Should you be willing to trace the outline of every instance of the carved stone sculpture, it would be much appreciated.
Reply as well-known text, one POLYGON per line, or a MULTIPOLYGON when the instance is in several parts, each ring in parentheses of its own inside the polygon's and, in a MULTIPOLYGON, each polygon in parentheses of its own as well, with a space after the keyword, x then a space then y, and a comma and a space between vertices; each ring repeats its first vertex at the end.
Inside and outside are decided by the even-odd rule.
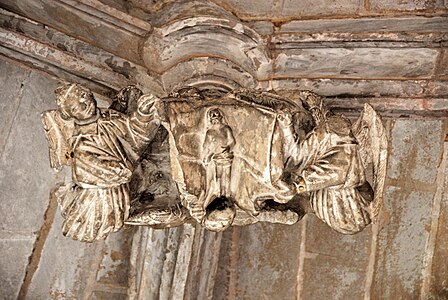
POLYGON ((106 237, 109 232, 117 230, 125 223, 131 225, 145 225, 157 228, 177 226, 187 222, 197 222, 209 230, 221 231, 231 226, 242 226, 262 221, 271 223, 292 224, 298 221, 307 213, 313 213, 332 228, 344 234, 352 234, 360 231, 375 219, 381 206, 387 154, 387 138, 380 118, 370 106, 366 105, 361 117, 352 125, 349 120, 326 109, 323 98, 309 91, 299 91, 295 101, 271 93, 248 90, 238 90, 227 93, 216 90, 200 91, 194 88, 185 88, 163 99, 143 94, 135 87, 127 87, 121 90, 109 110, 97 109, 91 92, 77 85, 69 85, 56 90, 58 109, 42 114, 50 148, 50 164, 57 169, 64 165, 71 165, 73 181, 59 190, 59 202, 65 219, 63 233, 84 242, 106 237), (366 170, 371 170, 373 175, 372 184, 366 181, 366 170))
POLYGON ((97 108, 95 100, 91 91, 75 84, 60 87, 56 91, 58 109, 43 113, 42 118, 50 147, 50 164, 55 169, 60 169, 64 164, 71 167, 73 181, 60 188, 58 192, 58 200, 64 217, 63 234, 77 240, 89 242, 106 237, 110 232, 119 230, 123 225, 129 214, 130 204, 130 195, 129 184, 133 171, 133 164, 139 156, 139 152, 150 142, 159 125, 159 120, 154 106, 155 98, 150 95, 139 99, 137 111, 127 116, 113 110, 102 110, 97 108))

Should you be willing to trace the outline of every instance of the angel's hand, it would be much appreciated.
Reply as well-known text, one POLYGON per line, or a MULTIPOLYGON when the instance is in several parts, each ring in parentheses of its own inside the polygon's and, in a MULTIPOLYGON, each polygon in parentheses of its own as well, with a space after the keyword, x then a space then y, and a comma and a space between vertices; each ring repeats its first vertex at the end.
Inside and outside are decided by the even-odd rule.
POLYGON ((138 110, 141 114, 146 115, 150 114, 153 109, 155 109, 155 108, 154 104, 160 99, 155 96, 151 94, 145 94, 138 99, 138 110))
POLYGON ((279 122, 282 127, 288 127, 292 125, 293 121, 292 114, 288 112, 285 112, 278 115, 278 120, 279 122))
POLYGON ((275 195, 275 201, 281 203, 286 203, 290 201, 295 195, 296 194, 295 187, 293 184, 289 184, 286 182, 282 180, 278 180, 273 184, 278 190, 278 191, 275 195))

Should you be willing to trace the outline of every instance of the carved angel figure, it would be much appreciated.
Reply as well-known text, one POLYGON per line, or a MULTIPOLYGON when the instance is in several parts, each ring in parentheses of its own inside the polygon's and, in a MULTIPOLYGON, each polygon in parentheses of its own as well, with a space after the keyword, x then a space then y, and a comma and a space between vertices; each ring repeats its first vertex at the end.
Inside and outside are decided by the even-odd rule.
POLYGON ((301 99, 304 105, 311 113, 316 124, 315 128, 301 141, 296 139, 290 118, 287 114, 280 117, 284 139, 285 159, 285 170, 283 178, 277 184, 284 191, 277 194, 276 201, 282 203, 288 203, 296 194, 305 195, 309 198, 309 205, 308 209, 315 213, 317 217, 334 229, 345 234, 357 233, 366 227, 376 216, 381 205, 387 155, 387 139, 380 119, 371 106, 366 104, 363 113, 353 126, 347 118, 333 114, 325 108, 321 97, 313 93, 305 91, 301 93, 301 99), (371 162, 373 165, 374 191, 365 178, 365 171, 371 162))
POLYGON ((59 170, 65 165, 70 165, 72 174, 72 181, 58 190, 58 200, 64 218, 63 227, 63 234, 77 240, 88 242, 105 238, 109 233, 120 229, 129 213, 129 182, 133 171, 134 163, 139 156, 140 151, 150 142, 160 123, 155 106, 156 98, 151 95, 144 95, 138 99, 138 109, 130 115, 125 115, 113 110, 97 108, 96 102, 91 91, 77 84, 70 84, 59 87, 56 91, 58 109, 42 113, 42 119, 50 149, 50 163, 52 168, 59 170))

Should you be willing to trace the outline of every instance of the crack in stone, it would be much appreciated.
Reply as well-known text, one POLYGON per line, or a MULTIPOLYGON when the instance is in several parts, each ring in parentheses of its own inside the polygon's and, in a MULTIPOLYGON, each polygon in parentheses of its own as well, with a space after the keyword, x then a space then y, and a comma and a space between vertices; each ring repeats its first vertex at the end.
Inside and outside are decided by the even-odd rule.
POLYGON ((26 75, 24 77, 21 83, 17 98, 18 100, 17 106, 14 113, 11 124, 6 135, 6 137, 0 153, 0 158, 3 158, 5 151, 9 138, 10 135, 14 127, 15 122, 16 124, 16 119, 18 115, 18 112, 20 108, 23 97, 23 94, 25 89, 25 85, 27 81, 29 81, 30 76, 32 71, 28 71, 26 75))
POLYGON ((42 254, 45 243, 54 220, 57 209, 57 205, 56 190, 63 184, 61 183, 51 190, 49 203, 46 210, 44 214, 44 221, 37 235, 32 252, 29 258, 29 262, 26 268, 24 279, 19 292, 18 299, 25 299, 35 273, 38 269, 42 254))

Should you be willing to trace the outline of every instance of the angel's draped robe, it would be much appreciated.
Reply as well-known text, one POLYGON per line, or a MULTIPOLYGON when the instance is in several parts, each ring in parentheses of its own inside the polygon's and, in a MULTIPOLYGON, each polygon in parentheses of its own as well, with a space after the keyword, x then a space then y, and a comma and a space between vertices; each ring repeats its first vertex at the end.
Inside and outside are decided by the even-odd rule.
POLYGON ((339 116, 331 116, 309 133, 303 141, 297 143, 290 141, 288 165, 295 173, 303 178, 306 184, 306 189, 310 195, 310 205, 317 217, 334 229, 345 234, 352 234, 360 231, 371 222, 368 211, 369 201, 362 196, 358 189, 365 181, 365 169, 358 151, 359 146, 351 131, 351 125, 349 121, 339 116))
POLYGON ((119 230, 128 216, 130 207, 129 184, 134 162, 138 157, 140 152, 152 139, 160 123, 155 110, 145 116, 136 112, 132 117, 110 110, 99 111, 99 117, 97 121, 88 125, 78 125, 73 136, 69 141, 72 159, 71 163, 73 183, 59 189, 58 198, 64 218, 63 227, 63 234, 77 240, 90 242, 96 240, 103 239, 111 232, 119 230))

